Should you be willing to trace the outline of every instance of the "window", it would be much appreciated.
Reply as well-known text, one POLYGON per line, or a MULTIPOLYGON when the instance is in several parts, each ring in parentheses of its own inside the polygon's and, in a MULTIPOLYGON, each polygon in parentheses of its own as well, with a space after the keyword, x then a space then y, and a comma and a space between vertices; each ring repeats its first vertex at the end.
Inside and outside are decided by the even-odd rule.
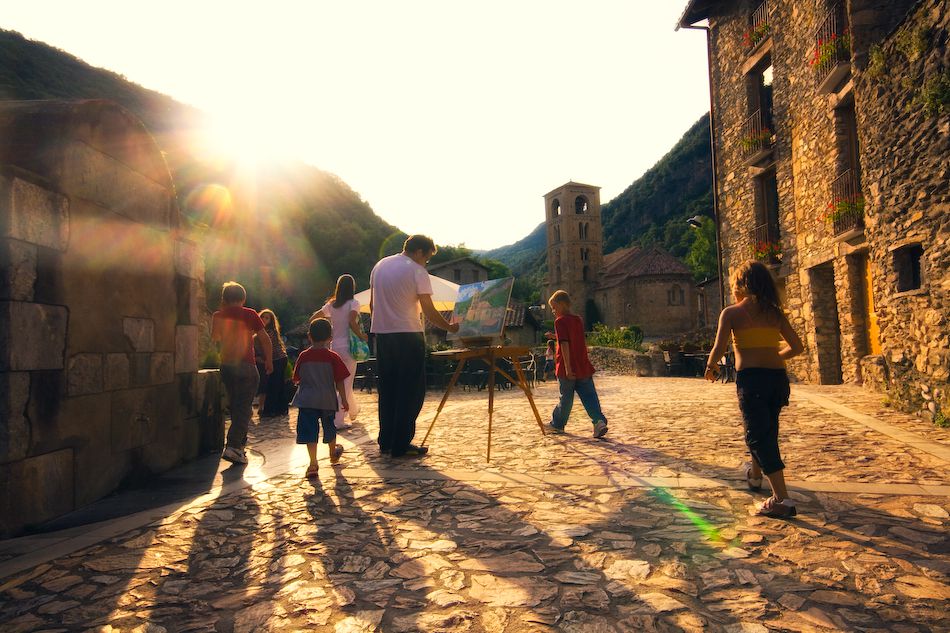
POLYGON ((554 199, 552 203, 552 208, 551 206, 552 213, 552 217, 556 217, 560 215, 561 211, 560 203, 558 199, 554 199))
POLYGON ((923 251, 921 244, 912 244, 896 249, 893 253, 893 260, 894 268, 897 274, 897 292, 905 292, 920 289, 922 285, 922 273, 921 262, 923 251))
POLYGON ((668 291, 668 305, 674 306, 685 305, 685 294, 683 288, 678 285, 673 285, 668 291))
POLYGON ((583 214, 587 213, 588 209, 588 202, 585 196, 576 196, 574 203, 575 214, 583 214))
POLYGON ((580 251, 580 259, 585 262, 589 260, 589 249, 585 248, 581 248, 580 251))
POLYGON ((457 282, 461 282, 462 273, 461 269, 457 268, 453 270, 454 276, 454 281, 457 282))
POLYGON ((578 231, 579 239, 588 239, 589 231, 589 226, 587 222, 578 223, 578 231))
POLYGON ((753 230, 753 247, 756 253, 767 253, 771 260, 778 251, 780 238, 779 231, 779 213, 777 179, 773 169, 754 179, 755 199, 755 226, 753 230))
POLYGON ((582 269, 582 278, 583 282, 588 280, 589 272, 589 266, 585 265, 582 269))
POLYGON ((561 240, 561 235, 560 226, 558 226, 560 225, 554 226, 554 242, 560 242, 561 240))
POLYGON ((561 279, 561 268, 559 264, 556 268, 555 281, 560 283, 561 279))

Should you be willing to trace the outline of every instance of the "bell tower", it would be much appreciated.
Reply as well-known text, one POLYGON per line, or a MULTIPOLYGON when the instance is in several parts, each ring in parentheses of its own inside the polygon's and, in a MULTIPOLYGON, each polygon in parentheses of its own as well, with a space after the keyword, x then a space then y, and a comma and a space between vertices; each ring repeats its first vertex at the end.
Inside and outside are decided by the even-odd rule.
POLYGON ((574 313, 585 315, 587 299, 593 299, 599 271, 602 265, 603 239, 601 219, 600 188, 571 181, 544 195, 546 221, 548 274, 545 301, 556 289, 563 289, 571 295, 574 313))

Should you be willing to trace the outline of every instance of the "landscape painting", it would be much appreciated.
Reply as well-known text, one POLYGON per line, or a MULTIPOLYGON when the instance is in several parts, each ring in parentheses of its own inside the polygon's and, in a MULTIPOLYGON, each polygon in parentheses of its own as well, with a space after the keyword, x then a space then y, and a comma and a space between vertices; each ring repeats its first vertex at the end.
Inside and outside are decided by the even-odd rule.
POLYGON ((460 323, 460 330, 454 334, 449 334, 449 338, 462 340, 500 338, 503 333, 508 306, 515 278, 509 277, 463 285, 459 289, 451 321, 460 323))

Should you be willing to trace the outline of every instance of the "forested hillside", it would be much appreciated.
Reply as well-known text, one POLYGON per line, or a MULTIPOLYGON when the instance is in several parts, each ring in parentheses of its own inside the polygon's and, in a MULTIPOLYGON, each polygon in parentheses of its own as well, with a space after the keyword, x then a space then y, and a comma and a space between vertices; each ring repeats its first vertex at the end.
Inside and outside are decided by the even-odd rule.
MULTIPOLYGON (((711 221, 705 221, 700 230, 692 229, 685 221, 695 215, 712 217, 711 164, 707 113, 695 123, 663 158, 619 195, 602 206, 602 214, 606 253, 635 244, 644 245, 659 244, 688 263, 698 279, 716 275, 714 227, 711 221)), ((517 274, 536 277, 543 266, 546 241, 543 222, 534 231, 514 244, 488 251, 486 255, 506 263, 517 274)), ((544 212, 539 205, 538 216, 544 212)))
POLYGON ((39 42, 28 40, 18 33, 0 30, 0 100, 45 99, 110 99, 129 109, 145 122, 165 154, 175 180, 180 206, 185 217, 205 236, 207 279, 210 299, 214 302, 217 284, 226 279, 238 279, 247 285, 252 305, 273 307, 284 320, 292 322, 310 313, 332 289, 332 283, 343 271, 356 275, 360 288, 367 286, 369 270, 377 258, 384 241, 397 229, 381 219, 363 199, 338 177, 298 161, 250 168, 209 152, 196 138, 206 115, 167 96, 142 87, 110 71, 92 67, 72 55, 39 42))

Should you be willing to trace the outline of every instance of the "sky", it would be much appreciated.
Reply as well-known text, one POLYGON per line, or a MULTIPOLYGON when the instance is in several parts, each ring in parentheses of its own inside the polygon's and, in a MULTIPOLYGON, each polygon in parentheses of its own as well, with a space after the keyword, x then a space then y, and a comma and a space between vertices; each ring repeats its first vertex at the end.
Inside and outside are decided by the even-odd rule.
POLYGON ((544 219, 543 194, 570 180, 601 186, 602 203, 612 199, 663 156, 709 106, 704 32, 673 29, 686 1, 648 2, 644 0, 484 0, 468 3, 438 0, 220 2, 215 0, 166 0, 159 5, 100 0, 77 2, 33 0, 5 5, 0 26, 47 43, 210 113, 219 143, 228 150, 259 162, 283 156, 296 157, 340 176, 386 220, 405 231, 429 234, 439 243, 490 249, 519 240, 544 219))

